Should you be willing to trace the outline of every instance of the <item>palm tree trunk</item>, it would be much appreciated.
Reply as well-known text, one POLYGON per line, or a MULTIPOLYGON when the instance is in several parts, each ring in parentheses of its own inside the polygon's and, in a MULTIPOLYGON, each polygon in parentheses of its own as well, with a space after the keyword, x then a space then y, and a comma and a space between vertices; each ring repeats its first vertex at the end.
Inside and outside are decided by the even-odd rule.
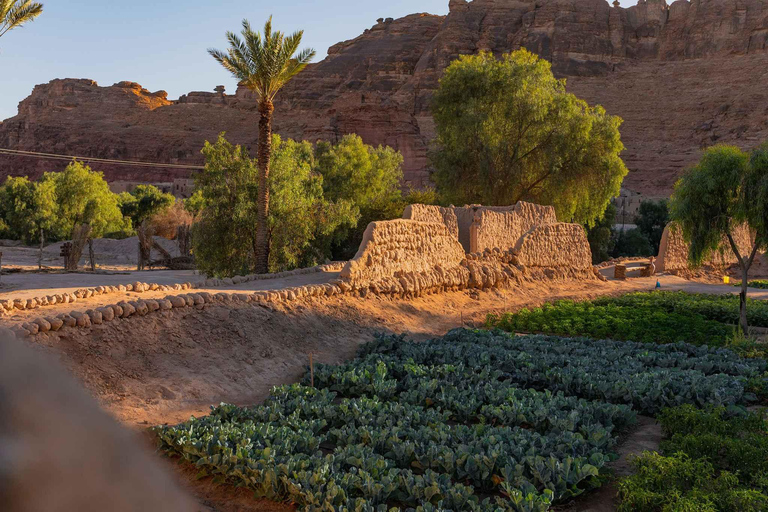
POLYGON ((258 158, 259 181, 258 186, 257 219, 255 249, 255 273, 263 274, 268 272, 269 250, 268 218, 269 210, 269 175, 271 154, 272 132, 271 124, 274 107, 271 101, 265 100, 259 103, 260 118, 259 123, 258 158))

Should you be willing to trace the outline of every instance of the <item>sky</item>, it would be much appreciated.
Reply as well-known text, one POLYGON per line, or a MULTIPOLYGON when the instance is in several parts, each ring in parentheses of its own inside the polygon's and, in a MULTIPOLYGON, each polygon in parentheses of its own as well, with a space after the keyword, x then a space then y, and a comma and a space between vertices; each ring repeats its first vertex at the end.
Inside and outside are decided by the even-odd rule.
MULTIPOLYGON (((94 0, 39 0, 44 4, 44 13, 35 21, 0 37, 0 120, 15 116, 19 102, 28 96, 36 84, 46 83, 55 78, 89 78, 105 87, 121 81, 137 82, 151 91, 166 90, 172 100, 190 91, 211 91, 218 85, 225 85, 229 94, 235 93, 235 80, 207 54, 208 47, 226 49, 225 33, 229 30, 239 31, 242 18, 248 18, 254 27, 261 28, 268 17, 273 15, 273 28, 289 33, 302 28, 305 32, 302 47, 313 47, 317 52, 315 62, 325 57, 328 47, 338 42, 356 37, 375 24, 377 18, 400 17, 417 12, 448 14, 448 0, 249 0, 136 0, 129 2, 94 0)), ((624 6, 635 4, 636 0, 621 0, 624 6)))

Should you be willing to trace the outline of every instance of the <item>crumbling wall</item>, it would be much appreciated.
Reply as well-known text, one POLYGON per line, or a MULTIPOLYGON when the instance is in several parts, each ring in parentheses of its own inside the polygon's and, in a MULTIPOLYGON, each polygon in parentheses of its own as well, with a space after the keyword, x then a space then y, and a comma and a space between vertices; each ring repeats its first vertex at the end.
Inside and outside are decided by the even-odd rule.
POLYGON ((525 234, 518 242, 513 250, 517 264, 529 267, 544 267, 551 268, 566 267, 574 269, 591 269, 591 254, 584 227, 578 224, 556 223, 536 227, 525 234))
MULTIPOLYGON (((659 253, 656 263, 657 271, 675 272, 689 270, 688 256, 689 247, 685 240, 681 229, 678 224, 672 222, 665 227, 661 240, 659 253)), ((731 248, 728 240, 724 237, 719 250, 712 253, 710 257, 705 260, 704 265, 715 267, 725 267, 739 263, 731 248)), ((753 237, 748 226, 744 224, 737 227, 734 231, 734 240, 742 256, 748 256, 751 252, 753 244, 753 237)))
POLYGON ((459 230, 458 223, 454 207, 447 208, 433 205, 413 204, 406 207, 403 215, 403 219, 408 219, 421 222, 438 223, 443 223, 451 234, 458 240, 459 236, 459 230))
POLYGON ((512 211, 506 210, 480 209, 475 213, 473 222, 470 227, 470 253, 482 252, 487 249, 498 248, 502 249, 513 248, 524 234, 537 226, 557 223, 554 207, 548 206, 543 206, 521 201, 517 203, 512 211))
POLYGON ((454 236, 443 223, 431 223, 402 219, 369 223, 358 253, 342 270, 341 277, 348 280, 357 286, 362 284, 375 282, 387 277, 394 277, 401 273, 420 273, 432 271, 437 267, 448 269, 459 266, 466 254, 454 236))

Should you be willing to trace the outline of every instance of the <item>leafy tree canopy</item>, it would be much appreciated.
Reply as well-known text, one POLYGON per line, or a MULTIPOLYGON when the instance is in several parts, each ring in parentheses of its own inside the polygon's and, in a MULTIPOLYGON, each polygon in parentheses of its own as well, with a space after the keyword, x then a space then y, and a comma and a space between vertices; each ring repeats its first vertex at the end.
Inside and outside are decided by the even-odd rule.
POLYGON ((489 52, 462 56, 447 67, 434 98, 433 111, 437 132, 436 147, 430 156, 437 172, 433 175, 440 191, 446 200, 455 203, 480 203, 490 205, 507 205, 522 200, 554 206, 560 219, 591 225, 600 218, 611 199, 617 195, 627 170, 619 155, 624 148, 619 135, 620 118, 608 115, 601 106, 592 107, 565 90, 565 81, 554 78, 548 62, 522 48, 498 59, 489 52))
MULTIPOLYGON (((270 185, 271 206, 268 221, 270 250, 269 271, 277 271, 320 263, 329 256, 330 242, 336 230, 354 226, 359 217, 358 209, 348 200, 328 201, 323 195, 323 177, 313 170, 314 154, 312 145, 307 142, 282 141, 279 136, 273 136, 273 155, 270 185)), ((258 172, 255 160, 251 159, 245 149, 231 144, 221 135, 215 144, 207 143, 202 151, 206 159, 206 168, 195 177, 200 196, 194 202, 202 208, 193 229, 193 249, 199 269, 211 274, 227 276, 251 272, 255 266, 257 217, 256 202, 258 195, 258 172)))
POLYGON ((400 187, 403 158, 400 153, 389 147, 380 146, 374 147, 365 144, 359 136, 352 134, 344 136, 336 145, 325 142, 318 142, 315 152, 315 168, 322 176, 323 191, 325 198, 333 202, 347 201, 359 211, 359 219, 354 225, 344 224, 342 228, 336 231, 332 242, 334 259, 348 259, 354 256, 367 226, 372 221, 401 217, 405 206, 400 187))
POLYGON ((75 227, 83 223, 89 223, 92 229, 91 236, 95 238, 102 236, 107 233, 123 231, 129 228, 129 221, 124 218, 118 204, 118 196, 111 191, 102 173, 93 171, 88 167, 76 161, 68 165, 64 171, 57 173, 46 173, 40 181, 41 185, 48 183, 55 190, 56 202, 56 215, 55 228, 60 238, 67 238, 71 236, 75 227))
POLYGON ((152 185, 141 184, 137 186, 133 191, 120 193, 118 200, 119 206, 123 216, 129 218, 134 228, 138 227, 141 223, 168 208, 172 206, 175 202, 175 197, 171 194, 162 192, 160 189, 152 185))
POLYGON ((641 233, 646 236, 650 243, 653 250, 654 254, 658 254, 660 243, 664 229, 669 222, 669 216, 668 201, 664 200, 658 201, 642 201, 639 208, 636 220, 636 224, 641 233))
POLYGON ((740 307, 740 327, 747 333, 746 297, 749 269, 758 250, 765 250, 768 246, 768 146, 764 144, 750 155, 733 146, 717 145, 706 150, 698 164, 689 169, 677 183, 670 204, 671 216, 682 228, 684 237, 689 245, 689 260, 694 265, 700 265, 714 252, 722 248, 724 239, 736 255, 742 272, 742 281, 740 307), (749 254, 741 253, 734 239, 734 229, 745 221, 754 233, 754 242, 749 254))

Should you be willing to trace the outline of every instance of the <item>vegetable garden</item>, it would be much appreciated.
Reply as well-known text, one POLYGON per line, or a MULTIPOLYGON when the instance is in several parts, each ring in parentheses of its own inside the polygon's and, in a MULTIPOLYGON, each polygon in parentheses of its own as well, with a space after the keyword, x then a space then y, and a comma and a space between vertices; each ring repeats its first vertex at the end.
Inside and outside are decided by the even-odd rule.
MULTIPOLYGON (((629 340, 641 342, 664 343, 685 342, 698 345, 726 346, 734 336, 739 317, 739 298, 735 295, 710 295, 679 292, 640 292, 617 297, 605 297, 583 302, 561 301, 539 307, 501 315, 489 315, 487 325, 511 332, 525 332, 564 335, 582 335, 602 339, 629 340)), ((748 300, 747 314, 750 326, 768 327, 768 301, 748 300)))
POLYGON ((156 428, 162 449, 197 465, 202 473, 224 477, 231 483, 251 489, 258 497, 295 503, 305 510, 412 510, 542 511, 600 484, 606 463, 616 458, 617 437, 636 421, 636 414, 654 414, 673 406, 717 407, 726 414, 740 414, 744 406, 755 403, 766 384, 766 361, 742 358, 730 350, 679 343, 663 345, 545 336, 513 336, 499 332, 457 330, 420 344, 398 336, 382 336, 361 348, 355 361, 335 366, 319 365, 298 384, 276 388, 265 404, 245 409, 223 404, 209 415, 177 426, 156 428))

